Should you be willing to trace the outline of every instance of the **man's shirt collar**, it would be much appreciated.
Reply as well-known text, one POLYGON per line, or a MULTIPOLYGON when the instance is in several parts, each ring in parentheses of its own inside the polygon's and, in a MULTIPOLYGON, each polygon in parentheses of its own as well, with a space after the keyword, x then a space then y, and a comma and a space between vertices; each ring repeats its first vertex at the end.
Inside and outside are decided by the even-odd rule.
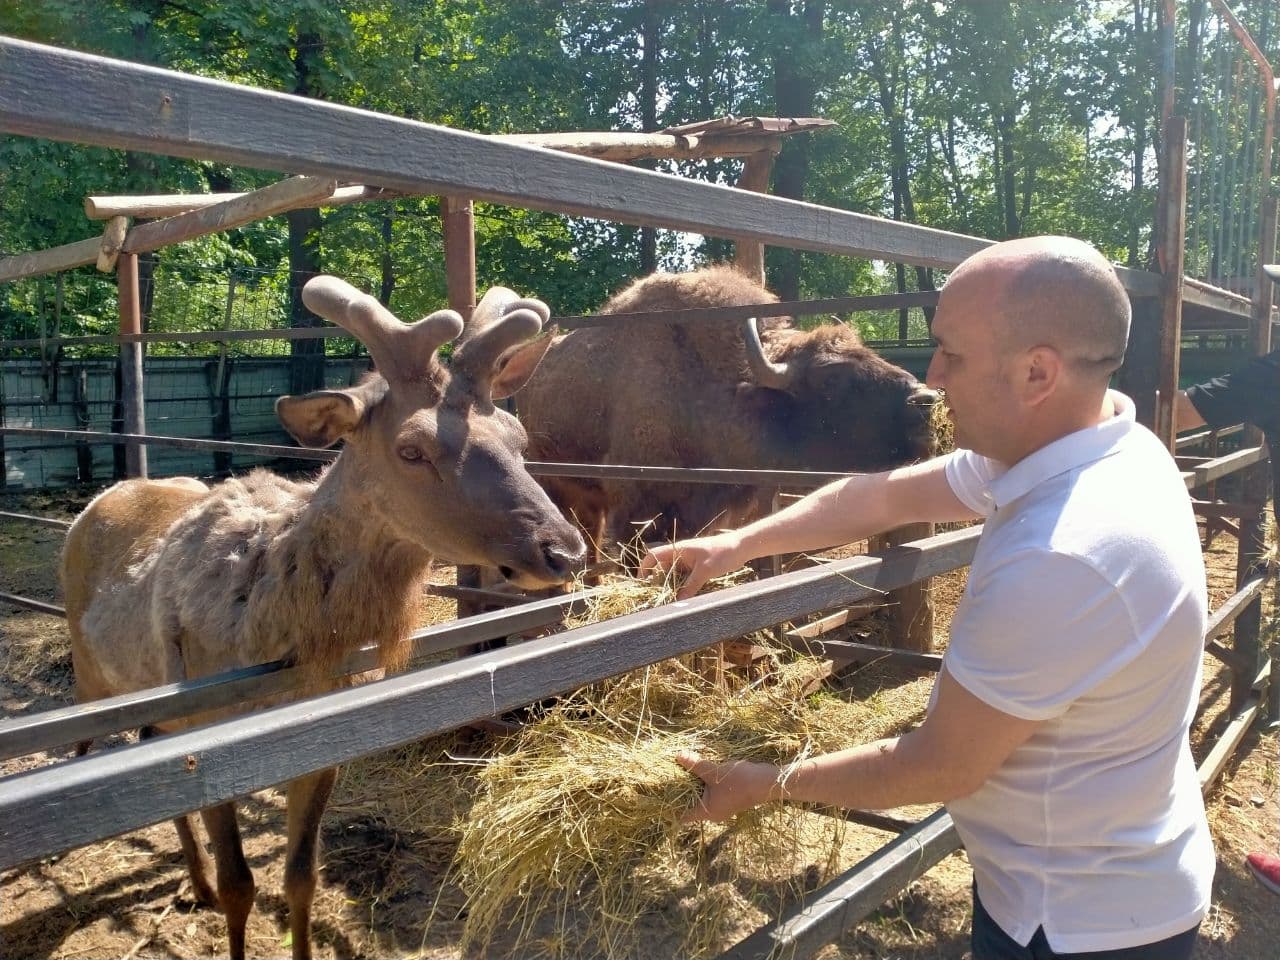
POLYGON ((989 492, 996 509, 1000 509, 1053 477, 1107 457, 1116 451, 1120 443, 1131 431, 1136 423, 1134 403, 1126 395, 1110 389, 1107 394, 1114 407, 1114 415, 1100 423, 1066 435, 1035 451, 991 480, 989 492))

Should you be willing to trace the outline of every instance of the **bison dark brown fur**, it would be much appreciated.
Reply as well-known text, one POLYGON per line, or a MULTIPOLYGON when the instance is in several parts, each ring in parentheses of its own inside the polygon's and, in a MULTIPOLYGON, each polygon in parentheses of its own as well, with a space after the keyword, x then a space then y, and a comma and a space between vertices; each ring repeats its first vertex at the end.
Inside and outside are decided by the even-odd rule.
MULTIPOLYGON (((640 322, 588 327, 523 348, 508 358, 495 383, 518 376, 541 355, 543 360, 515 401, 530 437, 530 459, 580 463, 867 472, 923 459, 931 453, 930 394, 913 376, 866 348, 853 328, 837 323, 802 332, 785 317, 759 323, 765 361, 786 365, 785 376, 752 364, 739 321, 640 322)), ((632 539, 639 525, 653 524, 643 532, 646 540, 667 539, 748 520, 768 508, 770 489, 628 481, 600 481, 546 477, 542 481, 555 500, 582 525, 589 538, 602 547, 632 539)), ((681 274, 658 273, 632 283, 599 311, 609 314, 776 302, 772 293, 733 268, 718 266, 681 274)))

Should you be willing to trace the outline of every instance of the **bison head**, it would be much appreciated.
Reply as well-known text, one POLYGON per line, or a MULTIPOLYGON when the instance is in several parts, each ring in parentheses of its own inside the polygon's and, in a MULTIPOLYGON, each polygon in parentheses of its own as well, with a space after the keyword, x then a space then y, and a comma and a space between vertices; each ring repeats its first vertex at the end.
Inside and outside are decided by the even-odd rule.
POLYGON ((804 331, 782 326, 765 332, 763 344, 753 321, 747 322, 743 333, 752 380, 739 386, 739 399, 760 426, 771 461, 798 469, 875 471, 927 458, 934 452, 930 408, 938 396, 908 373, 865 347, 854 329, 839 323, 804 331))

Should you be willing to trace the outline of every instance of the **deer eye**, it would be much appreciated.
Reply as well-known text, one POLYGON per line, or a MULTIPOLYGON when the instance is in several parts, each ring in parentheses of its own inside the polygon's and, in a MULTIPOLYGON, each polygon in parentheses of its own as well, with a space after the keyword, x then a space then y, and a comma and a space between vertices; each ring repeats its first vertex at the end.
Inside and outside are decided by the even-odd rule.
POLYGON ((397 451, 398 455, 404 460, 408 462, 420 462, 426 459, 422 450, 415 446, 400 446, 397 451))

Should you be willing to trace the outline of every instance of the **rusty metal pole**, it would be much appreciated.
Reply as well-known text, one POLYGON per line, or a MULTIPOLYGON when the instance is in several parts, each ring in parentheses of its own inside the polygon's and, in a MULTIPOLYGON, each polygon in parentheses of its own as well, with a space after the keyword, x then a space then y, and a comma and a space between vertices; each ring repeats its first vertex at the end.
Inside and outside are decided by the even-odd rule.
MULTIPOLYGON (((121 376, 121 399, 123 419, 123 431, 128 434, 142 434, 146 432, 144 402, 143 359, 144 344, 137 342, 122 342, 120 346, 121 376)), ((141 303, 139 287, 138 256, 131 253, 120 253, 117 262, 117 273, 120 322, 120 332, 122 336, 141 333, 141 303)), ((139 442, 126 443, 125 462, 127 476, 145 478, 148 474, 146 448, 139 442)))
POLYGON ((1178 391, 1185 236, 1187 123, 1184 117, 1170 117, 1164 127, 1165 146, 1161 209, 1160 263, 1163 280, 1159 371, 1159 395, 1156 409, 1155 432, 1171 451, 1175 451, 1174 400, 1178 391))
MULTIPOLYGON (((1237 561, 1237 588, 1266 564, 1266 504, 1270 474, 1274 475, 1274 466, 1260 463, 1247 468, 1243 477, 1243 500, 1255 507, 1251 512, 1241 517, 1237 561)), ((1273 261, 1275 256, 1278 206, 1275 196, 1267 196, 1261 208, 1257 266, 1252 300, 1251 341, 1256 354, 1266 353, 1270 346, 1270 316, 1274 299, 1274 287, 1261 270, 1262 265, 1273 261)), ((1234 623, 1233 646, 1248 666, 1246 670, 1233 670, 1230 709, 1233 713, 1244 706, 1253 692, 1253 683, 1268 653, 1261 643, 1262 598, 1260 594, 1237 618, 1234 623)), ((1280 704, 1280 684, 1274 676, 1269 682, 1267 693, 1268 711, 1274 717, 1280 704)), ((1245 424, 1244 443, 1251 446, 1265 442, 1262 432, 1252 424, 1245 424)))
POLYGON ((465 320, 469 320, 476 303, 476 273, 473 202, 466 197, 444 196, 441 200, 441 207, 447 295, 450 307, 460 313, 465 320))

